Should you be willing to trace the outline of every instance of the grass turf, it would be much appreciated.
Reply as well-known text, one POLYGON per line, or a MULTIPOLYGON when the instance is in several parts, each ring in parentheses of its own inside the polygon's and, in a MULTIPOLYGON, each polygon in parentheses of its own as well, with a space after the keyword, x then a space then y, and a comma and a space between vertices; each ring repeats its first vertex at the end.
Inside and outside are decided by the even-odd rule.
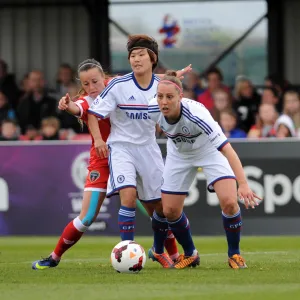
MULTIPOLYGON (((147 260, 146 267, 138 274, 119 274, 112 269, 109 262, 111 249, 119 242, 118 238, 90 237, 86 236, 72 249, 66 253, 60 265, 56 268, 39 271, 31 270, 31 262, 49 254, 55 245, 57 238, 23 237, 0 237, 0 300, 53 299, 57 300, 108 299, 128 300, 143 299, 202 299, 231 300, 240 299, 247 300, 295 299, 300 299, 300 237, 244 237, 242 241, 242 253, 246 260, 249 268, 244 270, 233 270, 228 267, 226 253, 226 243, 224 237, 195 238, 195 243, 201 255, 201 266, 195 269, 173 270, 164 270, 157 263, 147 260)), ((136 241, 148 249, 151 244, 151 238, 137 237, 136 241)))

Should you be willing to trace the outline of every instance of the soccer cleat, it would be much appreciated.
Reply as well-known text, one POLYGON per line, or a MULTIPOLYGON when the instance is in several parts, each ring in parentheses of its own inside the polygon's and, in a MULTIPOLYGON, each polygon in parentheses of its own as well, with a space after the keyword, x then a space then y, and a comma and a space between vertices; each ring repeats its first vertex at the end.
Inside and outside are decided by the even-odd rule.
POLYGON ((228 262, 229 266, 233 269, 242 269, 247 268, 246 262, 245 261, 243 257, 239 254, 234 254, 234 255, 228 258, 228 262))
POLYGON ((176 261, 174 265, 175 268, 178 269, 182 269, 188 267, 195 267, 199 265, 200 265, 200 257, 197 251, 196 254, 197 255, 187 256, 183 255, 185 254, 181 254, 176 261))
POLYGON ((51 254, 50 256, 46 258, 42 258, 41 260, 36 261, 32 263, 32 269, 37 270, 42 270, 55 267, 58 265, 60 261, 53 260, 51 254))
POLYGON ((172 260, 169 256, 169 255, 165 253, 159 254, 155 253, 154 249, 152 248, 150 248, 148 252, 148 257, 154 261, 156 261, 161 264, 163 268, 173 268, 174 266, 174 264, 172 260))

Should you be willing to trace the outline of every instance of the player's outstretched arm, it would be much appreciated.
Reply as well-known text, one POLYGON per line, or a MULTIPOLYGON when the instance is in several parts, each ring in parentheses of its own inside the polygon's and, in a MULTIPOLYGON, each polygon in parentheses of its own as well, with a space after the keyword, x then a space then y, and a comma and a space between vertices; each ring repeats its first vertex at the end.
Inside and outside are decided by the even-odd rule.
POLYGON ((105 142, 103 141, 99 127, 99 125, 97 117, 91 114, 88 114, 88 126, 91 134, 94 140, 94 146, 98 155, 101 159, 109 157, 108 156, 108 148, 105 142))
MULTIPOLYGON (((192 66, 191 64, 189 65, 184 68, 180 70, 176 71, 177 77, 182 80, 184 77, 184 75, 192 71, 192 66)), ((160 78, 161 78, 166 75, 164 74, 155 74, 160 78)))
POLYGON ((80 114, 80 108, 72 101, 71 100, 69 95, 67 92, 66 96, 63 97, 59 100, 58 109, 67 111, 69 113, 75 116, 79 116, 80 114))
POLYGON ((245 206, 248 210, 249 206, 253 208, 259 204, 256 200, 256 199, 263 200, 255 194, 250 188, 247 181, 241 162, 236 152, 235 151, 232 147, 230 143, 227 143, 222 149, 221 151, 223 154, 227 159, 235 175, 238 183, 238 197, 243 201, 244 201, 245 206))

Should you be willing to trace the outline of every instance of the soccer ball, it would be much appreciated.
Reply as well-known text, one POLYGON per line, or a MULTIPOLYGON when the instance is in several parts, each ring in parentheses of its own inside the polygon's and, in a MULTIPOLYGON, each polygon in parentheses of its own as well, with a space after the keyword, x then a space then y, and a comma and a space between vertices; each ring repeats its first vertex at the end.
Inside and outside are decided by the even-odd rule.
POLYGON ((137 273, 143 269, 146 261, 146 257, 145 252, 142 246, 141 246, 135 242, 130 240, 126 240, 119 243, 114 247, 111 253, 111 263, 113 267, 117 272, 122 273, 137 273))

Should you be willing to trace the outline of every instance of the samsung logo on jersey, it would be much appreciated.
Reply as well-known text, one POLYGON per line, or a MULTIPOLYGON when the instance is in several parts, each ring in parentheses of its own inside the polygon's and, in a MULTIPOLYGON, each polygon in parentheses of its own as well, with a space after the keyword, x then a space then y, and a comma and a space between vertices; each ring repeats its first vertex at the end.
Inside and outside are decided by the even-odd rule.
POLYGON ((190 144, 194 144, 196 140, 194 139, 188 139, 184 137, 175 137, 177 138, 173 139, 172 140, 176 146, 177 143, 181 143, 181 142, 190 144))
POLYGON ((148 113, 144 113, 140 112, 136 113, 132 113, 126 112, 127 117, 131 119, 139 119, 143 120, 150 119, 150 116, 149 118, 148 113))

